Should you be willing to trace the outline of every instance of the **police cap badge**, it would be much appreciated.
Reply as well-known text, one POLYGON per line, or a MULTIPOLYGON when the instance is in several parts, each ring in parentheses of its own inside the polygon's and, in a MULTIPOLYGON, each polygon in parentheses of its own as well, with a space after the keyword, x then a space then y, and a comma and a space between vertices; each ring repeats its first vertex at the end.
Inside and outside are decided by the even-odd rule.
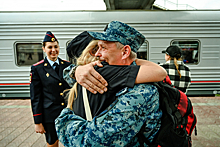
POLYGON ((44 42, 53 42, 57 41, 56 37, 53 35, 55 34, 53 34, 49 31, 48 30, 43 41, 44 42))

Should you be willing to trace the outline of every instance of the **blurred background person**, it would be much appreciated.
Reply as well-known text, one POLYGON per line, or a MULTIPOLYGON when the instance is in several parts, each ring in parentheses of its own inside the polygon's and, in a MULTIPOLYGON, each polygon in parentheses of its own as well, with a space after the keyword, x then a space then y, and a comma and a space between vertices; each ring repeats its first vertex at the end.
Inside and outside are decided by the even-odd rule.
POLYGON ((165 57, 166 63, 159 64, 166 70, 169 77, 173 86, 178 89, 185 93, 187 92, 187 88, 190 86, 191 80, 191 73, 189 67, 184 64, 181 58, 182 54, 181 49, 177 46, 169 46, 167 49, 162 51, 162 53, 165 53, 165 57))

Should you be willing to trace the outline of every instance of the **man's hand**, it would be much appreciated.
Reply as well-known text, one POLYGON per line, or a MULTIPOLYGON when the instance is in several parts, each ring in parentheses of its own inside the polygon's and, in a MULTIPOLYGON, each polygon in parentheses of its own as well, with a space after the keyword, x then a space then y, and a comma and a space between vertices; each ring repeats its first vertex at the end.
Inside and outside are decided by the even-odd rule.
POLYGON ((42 134, 47 132, 45 131, 43 126, 41 122, 40 124, 35 124, 35 129, 36 133, 41 133, 42 134))
POLYGON ((108 85, 106 80, 92 67, 96 65, 100 67, 104 66, 98 61, 96 61, 89 64, 83 66, 79 66, 76 68, 75 75, 76 81, 81 85, 91 92, 95 94, 97 93, 97 91, 101 94, 105 92, 103 91, 107 91, 107 90, 106 86, 108 85))

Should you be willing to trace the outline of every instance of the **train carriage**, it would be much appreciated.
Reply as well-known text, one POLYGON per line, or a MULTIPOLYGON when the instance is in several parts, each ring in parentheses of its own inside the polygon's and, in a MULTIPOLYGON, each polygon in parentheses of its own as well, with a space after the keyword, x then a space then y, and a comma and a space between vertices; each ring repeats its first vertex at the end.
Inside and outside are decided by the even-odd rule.
POLYGON ((102 32, 104 28, 110 21, 115 20, 121 21, 134 27, 146 36, 146 40, 138 52, 138 57, 152 61, 156 63, 161 63, 165 62, 164 55, 160 52, 165 49, 170 45, 174 44, 179 46, 183 52, 183 59, 185 63, 190 69, 192 73, 192 82, 187 92, 187 95, 194 96, 220 94, 220 11, 146 11, 139 11, 58 11, 48 12, 44 11, 22 12, 0 12, 0 94, 0 98, 9 97, 30 97, 29 91, 30 69, 31 65, 41 60, 45 57, 41 47, 41 43, 46 31, 51 31, 55 34, 59 41, 60 47, 60 57, 64 59, 70 60, 66 53, 66 48, 69 42, 77 35, 83 31, 95 31, 102 32))

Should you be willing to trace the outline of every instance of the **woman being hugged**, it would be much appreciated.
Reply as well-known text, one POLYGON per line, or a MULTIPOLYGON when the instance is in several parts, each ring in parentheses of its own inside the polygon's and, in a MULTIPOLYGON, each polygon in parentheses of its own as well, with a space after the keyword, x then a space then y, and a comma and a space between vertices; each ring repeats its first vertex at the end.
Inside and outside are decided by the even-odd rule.
MULTIPOLYGON (((125 146, 123 144, 127 144, 131 142, 127 137, 125 142, 121 144, 121 139, 123 132, 129 131, 134 132, 134 128, 142 126, 135 124, 141 121, 135 121, 140 117, 132 117, 137 114, 133 111, 138 111, 137 115, 139 115, 140 109, 139 110, 140 105, 145 104, 147 98, 141 98, 143 102, 137 102, 137 96, 134 92, 137 90, 133 90, 134 85, 140 83, 161 81, 167 76, 166 72, 163 68, 156 64, 146 60, 136 59, 136 51, 131 51, 130 46, 126 46, 118 42, 109 42, 106 46, 110 50, 115 51, 123 64, 111 63, 103 57, 97 55, 103 47, 100 46, 100 40, 92 40, 86 48, 78 48, 83 51, 77 62, 78 68, 87 68, 99 63, 91 61, 99 59, 101 61, 102 67, 94 66, 95 71, 108 82, 107 91, 101 94, 99 93, 94 94, 87 90, 88 105, 84 106, 83 88, 80 84, 75 84, 69 93, 68 106, 61 113, 59 117, 55 121, 57 133, 60 140, 64 146, 107 146, 115 144, 117 146, 125 146), (122 96, 130 90, 132 91, 130 96, 122 96), (85 108, 89 108, 91 115, 87 115, 85 108), (132 118, 132 122, 128 120, 128 117, 132 118), (115 125, 121 128, 116 130, 115 125), (130 98, 131 94, 135 97, 130 98), (123 121, 126 125, 122 125, 123 121), (106 142, 106 135, 108 139, 106 142), (121 106, 125 104, 125 107, 121 106), (91 122, 85 120, 91 120, 91 122), (129 125, 126 123, 129 122, 129 125), (125 117, 118 117, 123 116, 125 117)), ((149 109, 145 109, 143 105, 143 110, 152 114, 152 117, 148 117, 148 121, 154 121, 154 126, 158 126, 158 127, 152 127, 148 130, 154 130, 151 128, 159 129, 159 127, 157 121, 162 115, 161 111, 155 111, 155 113, 149 109)), ((158 95, 156 94, 148 99, 154 103, 152 109, 160 107, 153 97, 158 95)), ((67 75, 74 77, 74 66, 67 75)), ((146 90, 146 95, 151 95, 151 90, 146 90)), ((143 117, 147 117, 147 115, 143 115, 143 117)), ((142 123, 146 123, 144 119, 142 123)), ((76 50, 74 46, 73 50, 76 50)), ((80 72, 81 75, 84 75, 80 72)))
MULTIPOLYGON (((116 100, 116 93, 122 89, 126 87, 132 87, 136 84, 151 82, 156 82, 162 80, 160 75, 157 70, 155 72, 148 69, 152 68, 162 70, 165 74, 165 70, 158 65, 152 62, 145 60, 140 59, 136 59, 136 53, 132 53, 132 57, 130 54, 130 58, 135 61, 133 65, 110 65, 106 62, 101 60, 101 58, 94 57, 98 49, 98 40, 91 40, 87 32, 83 32, 76 37, 71 42, 72 46, 71 47, 71 55, 69 52, 70 57, 76 57, 76 65, 79 66, 90 64, 95 65, 94 68, 107 82, 108 86, 107 85, 108 90, 103 94, 98 93, 94 94, 87 90, 88 97, 91 108, 92 117, 98 116, 102 112, 111 104, 116 100), (149 77, 150 72, 154 75, 149 77), (86 45, 86 41, 88 45, 86 45)), ((64 78, 69 84, 72 87, 68 95, 68 103, 67 107, 74 111, 75 114, 80 116, 86 119, 86 116, 84 106, 82 91, 82 86, 76 82, 71 83, 69 79, 68 81, 67 75, 71 75, 70 67, 76 66, 75 65, 71 65, 64 70, 64 78)), ((116 45, 118 49, 122 49, 124 45, 116 41, 116 45)))
POLYGON ((31 66, 31 79, 30 90, 32 110, 34 119, 36 133, 46 134, 45 135, 48 147, 58 147, 58 139, 55 128, 55 124, 54 122, 56 118, 60 113, 66 106, 64 99, 62 95, 64 90, 70 88, 63 78, 63 69, 71 64, 67 61, 63 60, 58 57, 59 53, 59 45, 58 41, 54 35, 48 30, 43 41, 43 46, 42 48, 46 55, 45 59, 40 61, 37 63, 31 66))
POLYGON ((162 64, 159 64, 166 70, 169 77, 173 86, 178 89, 182 91, 182 92, 186 92, 187 88, 190 86, 191 80, 191 73, 189 67, 184 64, 181 58, 182 54, 181 49, 177 46, 170 46, 165 50, 161 52, 164 53, 165 53, 165 57, 166 63, 162 64))

